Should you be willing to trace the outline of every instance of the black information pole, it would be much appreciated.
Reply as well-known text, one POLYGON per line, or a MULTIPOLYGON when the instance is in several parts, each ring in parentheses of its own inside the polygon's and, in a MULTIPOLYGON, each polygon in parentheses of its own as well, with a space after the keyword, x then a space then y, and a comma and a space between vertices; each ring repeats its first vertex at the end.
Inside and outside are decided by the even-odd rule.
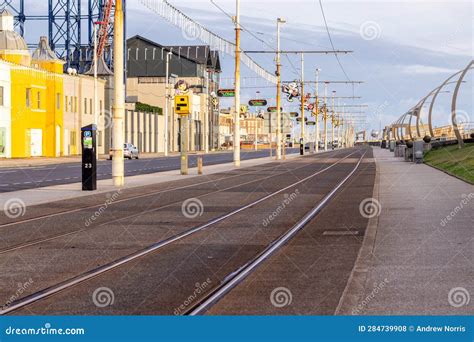
POLYGON ((89 125, 81 128, 82 157, 82 191, 92 191, 97 189, 97 171, 96 134, 97 130, 96 125, 89 125))

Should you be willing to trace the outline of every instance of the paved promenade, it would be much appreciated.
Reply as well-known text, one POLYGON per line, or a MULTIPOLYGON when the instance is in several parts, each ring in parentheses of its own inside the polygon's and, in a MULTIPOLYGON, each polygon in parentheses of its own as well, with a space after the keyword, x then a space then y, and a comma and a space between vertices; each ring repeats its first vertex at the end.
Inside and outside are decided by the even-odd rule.
MULTIPOLYGON (((91 192, 81 190, 81 183, 76 182, 68 184, 57 185, 32 189, 0 193, 0 211, 5 205, 10 199, 20 199, 28 206, 64 200, 115 191, 116 189, 113 185, 111 178, 97 181, 97 191, 91 192)), ((126 177, 124 188, 133 188, 173 181, 192 178, 198 176, 196 168, 190 167, 188 176, 181 176, 179 170, 166 171, 126 177)), ((225 163, 208 166, 204 165, 203 172, 204 176, 224 172, 228 172, 235 169, 233 163, 225 163)), ((241 160, 241 167, 250 167, 275 161, 275 157, 264 157, 264 158, 241 160)), ((288 154, 285 159, 290 160, 299 156, 299 154, 288 154)))
POLYGON ((474 315, 474 186, 457 179, 426 165, 416 165, 395 157, 387 150, 374 148, 377 170, 376 185, 374 189, 374 196, 380 204, 372 207, 365 205, 365 213, 371 217, 363 246, 351 278, 337 310, 336 314, 387 315, 474 315))

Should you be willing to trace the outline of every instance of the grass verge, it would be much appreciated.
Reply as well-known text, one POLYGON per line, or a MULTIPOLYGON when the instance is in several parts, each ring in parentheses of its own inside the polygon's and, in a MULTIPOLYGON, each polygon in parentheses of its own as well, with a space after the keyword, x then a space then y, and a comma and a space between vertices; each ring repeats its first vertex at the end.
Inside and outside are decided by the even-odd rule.
POLYGON ((424 161, 427 164, 436 168, 444 171, 449 174, 453 175, 474 185, 474 143, 466 144, 466 145, 463 149, 459 149, 457 144, 449 146, 437 148, 430 151, 425 154, 424 161))

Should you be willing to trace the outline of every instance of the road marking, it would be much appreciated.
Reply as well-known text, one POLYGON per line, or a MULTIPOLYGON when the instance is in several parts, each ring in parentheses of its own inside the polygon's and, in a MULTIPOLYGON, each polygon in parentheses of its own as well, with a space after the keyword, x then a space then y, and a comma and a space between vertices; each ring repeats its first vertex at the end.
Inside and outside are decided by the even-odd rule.
POLYGON ((18 171, 0 171, 0 174, 13 173, 18 171))

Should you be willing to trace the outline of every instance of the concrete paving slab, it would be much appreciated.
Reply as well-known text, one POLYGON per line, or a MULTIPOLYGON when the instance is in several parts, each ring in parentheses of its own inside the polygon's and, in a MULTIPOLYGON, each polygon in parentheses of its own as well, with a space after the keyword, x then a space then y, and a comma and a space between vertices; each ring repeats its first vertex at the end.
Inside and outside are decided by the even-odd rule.
POLYGON ((405 162, 402 158, 396 158, 387 150, 373 148, 377 166, 377 177, 374 196, 380 204, 377 211, 378 215, 371 218, 363 246, 345 292, 338 307, 337 314, 378 315, 474 315, 474 199, 474 186, 428 166, 405 162))

